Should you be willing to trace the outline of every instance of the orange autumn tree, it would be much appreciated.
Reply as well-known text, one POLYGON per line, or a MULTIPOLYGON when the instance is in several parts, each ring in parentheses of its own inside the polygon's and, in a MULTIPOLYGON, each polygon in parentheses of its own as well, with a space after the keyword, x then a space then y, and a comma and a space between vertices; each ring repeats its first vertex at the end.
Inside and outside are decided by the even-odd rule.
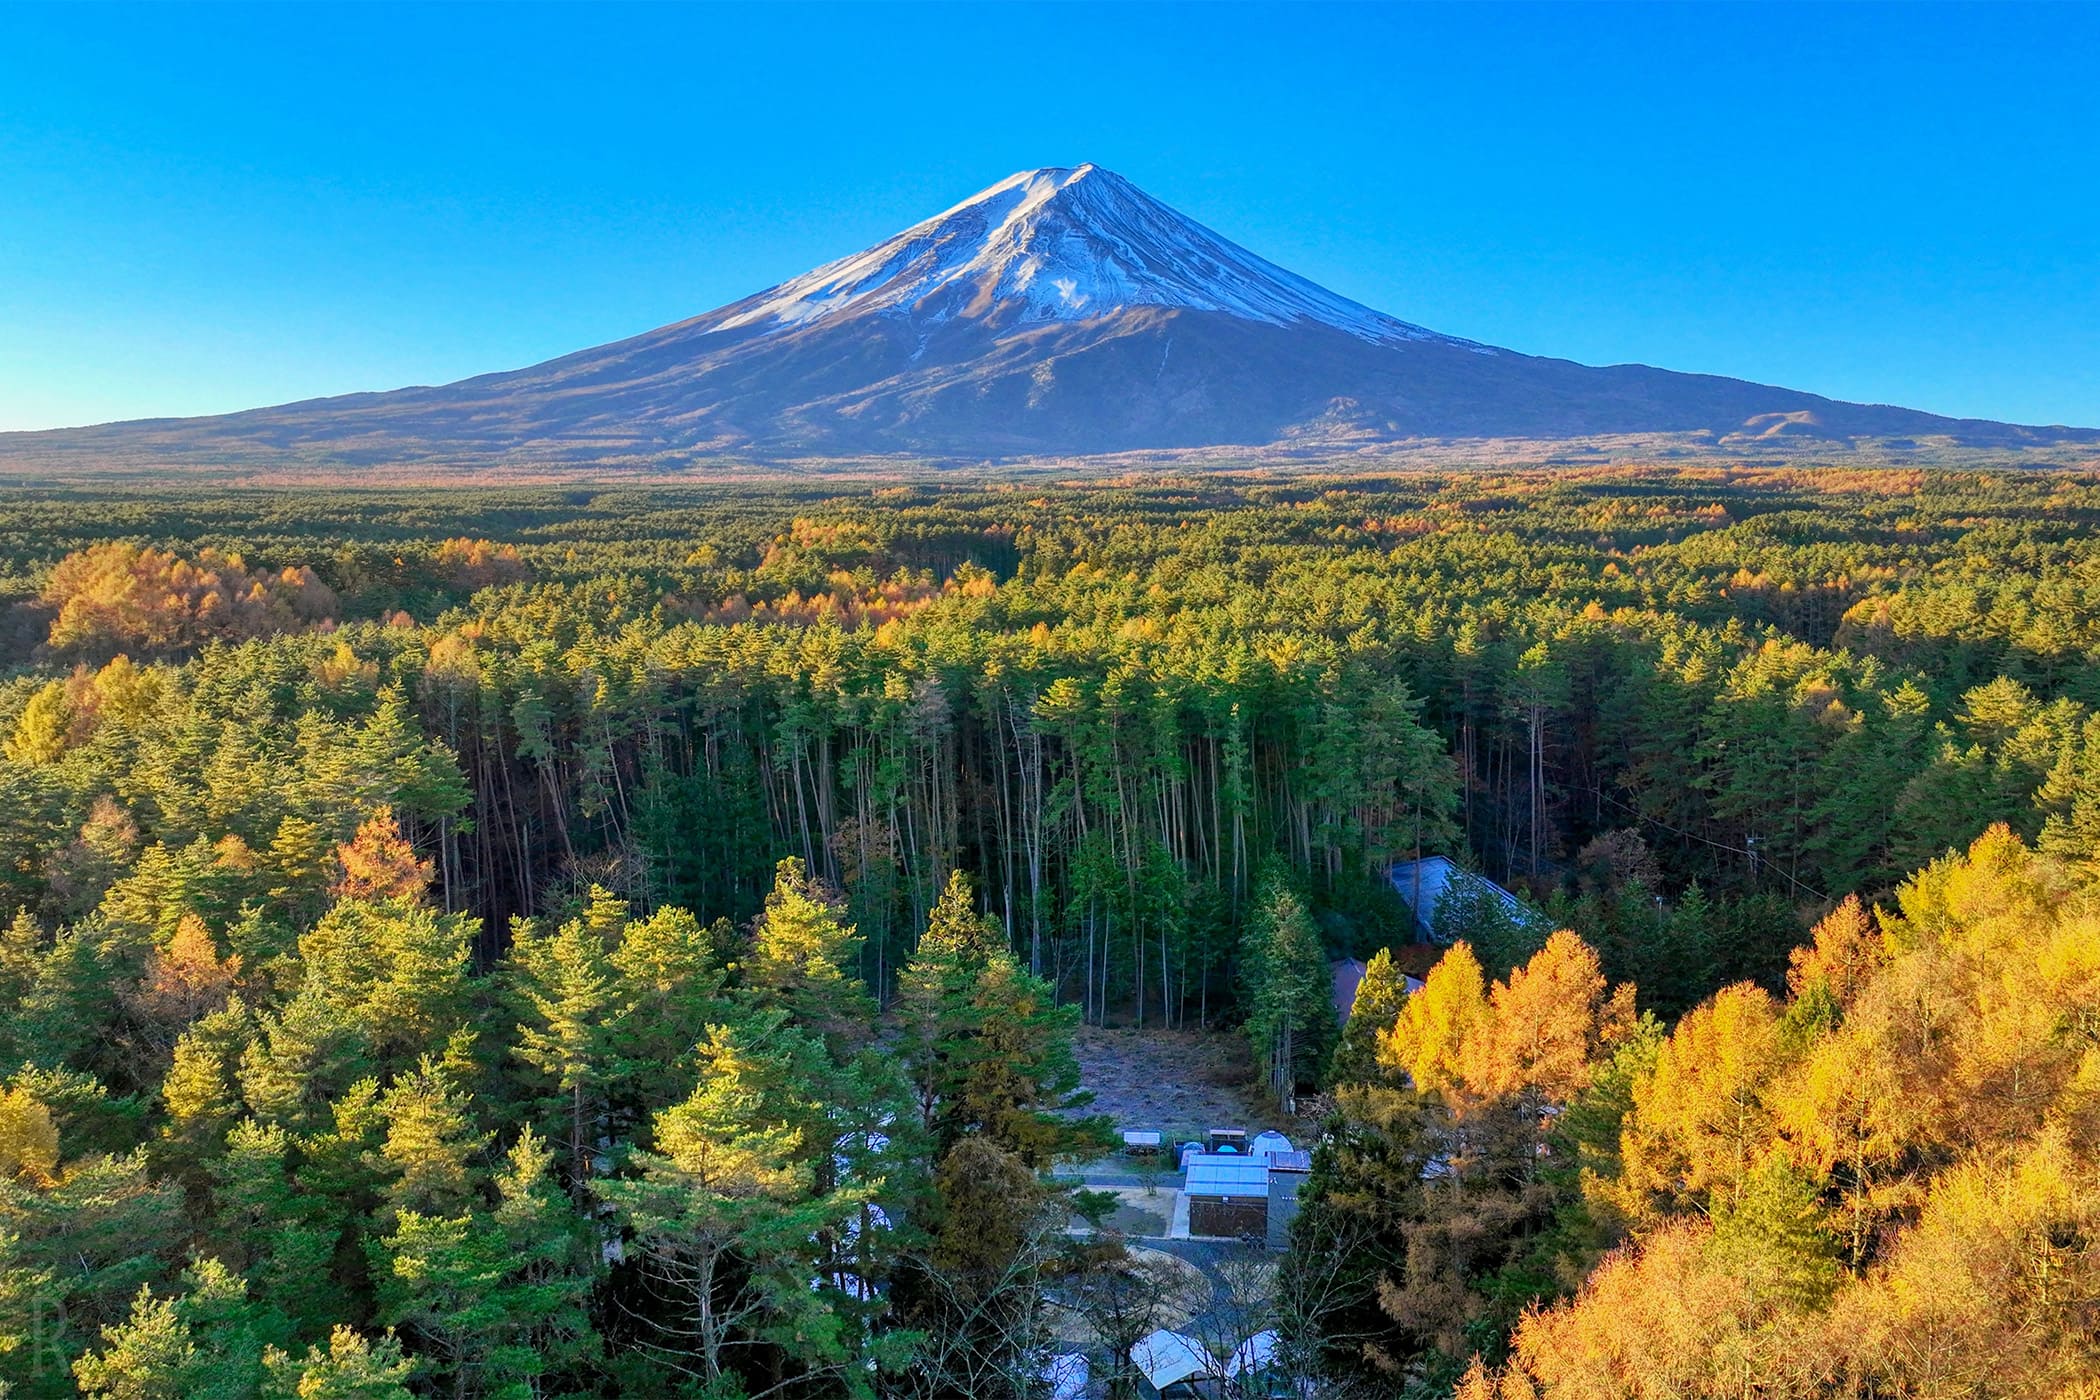
POLYGON ((1571 1103, 1590 1083, 1602 1046, 1626 1030, 1632 1015, 1632 988, 1623 986, 1607 1003, 1606 983, 1597 954, 1572 931, 1560 930, 1524 965, 1490 990, 1485 1032, 1469 1047, 1468 1077, 1477 1093, 1493 1098, 1524 1098, 1534 1107, 1571 1103))
POLYGON ((531 571, 515 545, 463 537, 444 540, 436 549, 432 562, 434 571, 449 587, 470 590, 525 581, 531 577, 531 571))
POLYGON ((1731 987, 1685 1017, 1632 1092, 1624 1133, 1625 1176, 1610 1188, 1637 1213, 1635 1237, 1590 1276, 1574 1299, 1529 1313, 1515 1329, 1506 1366, 1474 1365, 1459 1392, 1470 1400, 1586 1400, 1594 1395, 1671 1397, 1976 1396, 2055 1400, 2092 1395, 2100 1364, 2092 1300, 2100 1295, 2100 883, 1996 828, 1905 882, 1892 911, 1840 904, 1794 961, 1787 1004, 1748 986, 1731 987))
POLYGON ((1787 989, 1796 999, 1810 995, 1819 984, 1841 1007, 1850 1005, 1888 959, 1889 952, 1883 932, 1857 895, 1849 895, 1815 927, 1810 945, 1795 949, 1791 955, 1787 989))
POLYGON ((49 1108, 22 1086, 0 1090, 0 1181, 19 1181, 32 1186, 49 1185, 53 1179, 59 1162, 58 1134, 49 1108))
POLYGON ((1609 997, 1597 954, 1573 932, 1561 929, 1524 965, 1488 988, 1478 958, 1467 943, 1455 944, 1432 969, 1421 991, 1408 998, 1381 1043, 1381 1060, 1389 1071, 1404 1071, 1418 1090, 1443 1096, 1457 1114, 1482 1104, 1522 1100, 1532 1112, 1570 1101, 1589 1085, 1593 1065, 1606 1043, 1619 1037, 1632 1023, 1632 988, 1624 987, 1609 997))
POLYGON ((1763 1094, 1783 1048, 1777 1011, 1768 993, 1747 982, 1729 987, 1684 1016, 1662 1047, 1653 1068, 1637 1090, 1622 1140, 1624 1171, 1618 1194, 1621 1203, 1636 1222, 1678 1208, 1708 1208, 1717 1200, 1732 1200, 1756 1165, 1773 1128, 1763 1094))
POLYGON ((68 555, 55 566, 42 591, 42 601, 56 612, 47 639, 53 650, 109 654, 120 650, 173 651, 215 640, 232 641, 297 630, 334 617, 338 605, 334 593, 306 566, 251 572, 241 557, 204 547, 192 558, 132 543, 111 540, 68 555))
POLYGON ((1421 990, 1406 998, 1397 1020, 1381 1040, 1379 1059, 1387 1069, 1404 1072, 1419 1091, 1432 1092, 1455 1090, 1464 1084, 1468 1045, 1488 1016, 1484 973, 1469 944, 1461 941, 1444 954, 1431 970, 1421 990))
POLYGON ((432 881, 432 863, 419 859, 401 830, 390 806, 381 805, 360 825, 351 841, 338 845, 335 855, 338 873, 329 890, 335 898, 372 901, 397 899, 412 903, 420 901, 432 881))
POLYGON ((1306 1239, 1349 1239, 1356 1251, 1382 1261, 1370 1307, 1350 1304, 1324 1325, 1359 1337, 1355 1347, 1373 1375, 1423 1379, 1464 1358, 1478 1335, 1511 1327, 1527 1301, 1553 1289, 1554 1258, 1587 1245, 1566 1236, 1562 1224, 1590 1155, 1582 1137, 1616 1126, 1608 1107, 1580 1113, 1636 1028, 1630 987, 1609 990, 1595 951, 1566 929, 1505 978, 1489 984, 1470 945, 1453 945, 1379 1039, 1380 1081, 1340 1088, 1341 1130, 1317 1169, 1306 1203, 1306 1239))
POLYGON ((123 997, 144 1039, 158 1051, 170 1050, 183 1030, 201 1017, 227 1003, 241 969, 241 959, 234 955, 220 956, 217 943, 203 919, 193 913, 183 913, 170 933, 148 952, 143 978, 123 997))

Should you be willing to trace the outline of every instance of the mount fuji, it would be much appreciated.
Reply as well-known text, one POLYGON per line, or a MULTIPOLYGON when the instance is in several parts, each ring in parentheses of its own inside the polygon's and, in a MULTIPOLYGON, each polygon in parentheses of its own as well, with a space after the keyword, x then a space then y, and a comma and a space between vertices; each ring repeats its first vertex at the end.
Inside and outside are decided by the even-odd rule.
POLYGON ((1716 447, 1778 439, 1936 439, 1962 445, 2011 447, 2100 441, 2100 432, 1953 419, 1901 408, 1845 403, 1794 390, 1634 365, 1592 367, 1504 350, 1423 328, 1337 295, 1245 250, 1096 165, 1024 171, 881 243, 730 305, 632 338, 528 367, 445 385, 341 396, 206 418, 150 420, 0 436, 0 461, 42 467, 233 465, 451 467, 592 463, 676 466, 713 457, 764 461, 897 455, 994 458, 1214 447, 1340 449, 1425 440, 1558 440, 1661 433, 1716 447))
POLYGON ((1370 310, 1249 253, 1152 198, 1120 176, 1092 165, 1022 172, 862 253, 826 265, 701 321, 712 332, 754 327, 775 333, 858 312, 880 311, 927 331, 953 319, 972 319, 998 329, 1093 320, 1143 306, 1213 312, 1267 325, 1318 324, 1345 331, 1375 344, 1433 341, 1465 344, 1370 310))

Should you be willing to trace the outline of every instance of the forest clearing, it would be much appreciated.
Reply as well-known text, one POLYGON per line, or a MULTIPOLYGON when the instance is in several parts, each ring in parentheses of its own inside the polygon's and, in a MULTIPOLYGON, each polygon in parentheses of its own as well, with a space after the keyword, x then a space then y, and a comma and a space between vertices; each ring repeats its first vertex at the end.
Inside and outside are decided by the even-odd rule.
POLYGON ((1257 1089, 1258 1072, 1244 1036, 1225 1031, 1170 1031, 1083 1027, 1074 1032, 1073 1045, 1084 1090, 1094 1096, 1083 1112, 1104 1115, 1119 1129, 1162 1132, 1166 1145, 1199 1139, 1212 1127, 1244 1127, 1251 1135, 1269 1127, 1290 1131, 1290 1122, 1257 1089))

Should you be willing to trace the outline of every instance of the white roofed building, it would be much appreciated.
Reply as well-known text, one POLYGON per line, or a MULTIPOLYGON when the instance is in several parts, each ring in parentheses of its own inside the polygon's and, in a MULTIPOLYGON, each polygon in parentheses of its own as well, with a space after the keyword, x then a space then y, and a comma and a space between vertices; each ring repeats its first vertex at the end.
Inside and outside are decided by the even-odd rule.
POLYGON ((1131 1347, 1130 1358, 1151 1393, 1165 1400, 1187 1400, 1214 1392, 1223 1377, 1222 1369, 1206 1347, 1197 1339, 1161 1328, 1142 1338, 1131 1347))
POLYGON ((1269 1196, 1268 1158, 1250 1153, 1203 1153, 1189 1160, 1183 1191, 1188 1207, 1188 1229, 1191 1236, 1214 1238, 1266 1237, 1269 1196))

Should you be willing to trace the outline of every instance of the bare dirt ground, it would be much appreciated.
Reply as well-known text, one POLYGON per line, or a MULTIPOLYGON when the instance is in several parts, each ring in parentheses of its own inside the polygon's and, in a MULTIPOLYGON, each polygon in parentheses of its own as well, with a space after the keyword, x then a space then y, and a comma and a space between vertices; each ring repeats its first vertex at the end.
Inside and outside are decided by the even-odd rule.
MULTIPOLYGON (((1089 1181, 1088 1189, 1113 1195, 1120 1204, 1102 1221, 1106 1226, 1132 1239, 1159 1239, 1168 1235, 1176 1205, 1177 1191, 1174 1182, 1179 1178, 1164 1177, 1155 1185, 1104 1185, 1089 1181)), ((1076 1215, 1071 1223, 1075 1229, 1083 1223, 1076 1215)))
POLYGON ((1089 1112, 1109 1115, 1119 1129, 1162 1131, 1168 1143, 1198 1137, 1210 1127, 1240 1127, 1254 1133, 1268 1127, 1290 1132, 1294 1126, 1252 1089, 1253 1069, 1247 1044, 1240 1035, 1224 1032, 1140 1030, 1080 1027, 1074 1039, 1085 1087, 1096 1095, 1089 1112))

